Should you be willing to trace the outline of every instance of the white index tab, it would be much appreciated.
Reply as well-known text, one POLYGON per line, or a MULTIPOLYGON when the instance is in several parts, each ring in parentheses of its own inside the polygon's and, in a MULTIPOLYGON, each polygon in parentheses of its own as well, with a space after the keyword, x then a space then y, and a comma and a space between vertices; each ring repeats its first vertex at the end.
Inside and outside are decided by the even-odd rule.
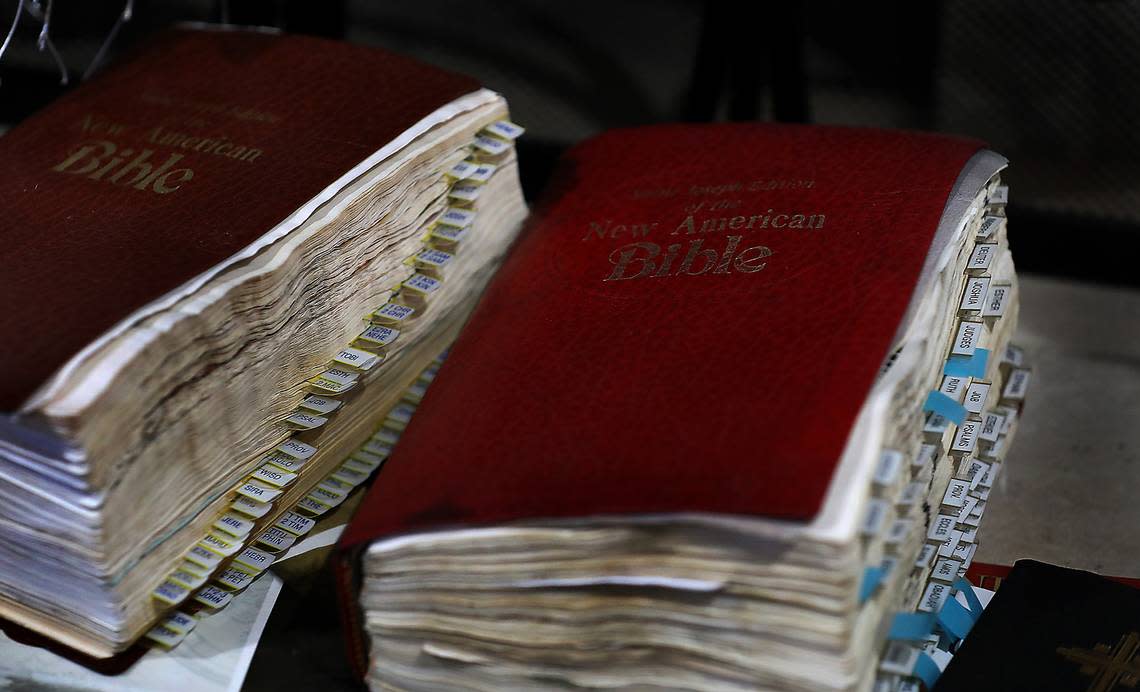
POLYGON ((970 413, 977 414, 981 412, 988 398, 989 392, 991 387, 990 383, 977 381, 971 383, 966 393, 964 404, 965 409, 970 413))
POLYGON ((322 416, 315 415, 306 411, 294 411, 282 421, 285 426, 292 429, 305 431, 317 428, 325 424, 328 419, 322 416))
POLYGON ((979 429, 979 421, 967 419, 962 422, 955 434, 951 448, 951 452, 966 454, 972 453, 976 448, 979 429))
POLYGON ((278 497, 283 491, 255 481, 250 480, 237 489, 237 493, 256 501, 263 502, 270 502, 278 497))
POLYGON ((1008 202, 1009 187, 1006 185, 1001 185, 994 188, 987 201, 988 204, 1007 204, 1008 202))
POLYGON ((416 310, 411 307, 394 303, 386 303, 375 311, 370 316, 371 321, 387 324, 398 324, 403 322, 412 317, 416 310))
POLYGON ((962 296, 959 309, 963 311, 982 311, 990 282, 990 277, 972 277, 967 280, 962 296))
POLYGON ((232 598, 232 594, 216 587, 207 585, 198 591, 195 595, 194 600, 212 609, 219 609, 227 605, 232 598))
POLYGON ((509 142, 499 138, 481 134, 475 136, 472 144, 476 149, 492 156, 497 156, 509 150, 512 146, 509 142))
POLYGON ((482 190, 482 186, 478 184, 461 182, 449 188, 448 197, 463 202, 473 202, 477 200, 482 190))
POLYGON ((438 220, 440 224, 456 228, 463 229, 467 228, 472 225, 476 217, 476 212, 472 210, 455 207, 448 207, 441 215, 438 220))
POLYGON ((485 130, 491 134, 513 141, 525 133, 525 128, 506 120, 501 120, 487 126, 485 130))
POLYGON ((1012 286, 1008 284, 995 284, 990 286, 987 292, 982 309, 981 317, 1001 317, 1004 313, 1012 295, 1012 286))
POLYGON ((279 552, 288 548, 295 542, 296 536, 293 534, 276 527, 272 527, 257 537, 256 543, 266 546, 273 552, 279 552))
POLYGON ((434 278, 420 273, 416 273, 411 277, 401 284, 405 288, 412 291, 426 295, 434 292, 442 286, 442 282, 434 278))
POLYGON ((999 248, 998 244, 979 243, 975 247, 967 263, 966 268, 967 271, 983 271, 989 268, 999 248))
POLYGON ((361 341, 371 346, 384 347, 394 342, 401 332, 390 327, 379 325, 375 325, 368 328, 357 337, 357 341, 361 341))
POLYGON ((1013 369, 1010 373, 1009 378, 1002 392, 1002 401, 1019 401, 1023 400, 1027 392, 1030 379, 1031 371, 1027 369, 1013 369))
POLYGON ((276 449, 296 458, 304 460, 308 460, 312 455, 316 453, 317 448, 294 439, 290 438, 278 445, 276 449))
POLYGON ((952 376, 947 375, 943 379, 938 391, 961 403, 966 391, 968 379, 966 377, 952 376))
POLYGON ((235 513, 226 513, 221 516, 213 523, 213 527, 233 536, 239 540, 250 533, 254 526, 254 522, 235 513))
POLYGON ((984 325, 980 322, 973 322, 964 320, 960 322, 958 330, 952 346, 951 353, 957 355, 972 356, 977 348, 981 345, 982 336, 984 325))
POLYGON ((268 502, 260 502, 245 496, 238 496, 231 505, 232 510, 253 518, 260 518, 264 516, 272 509, 273 505, 268 502))
POLYGON ((365 371, 371 370, 377 364, 382 360, 382 357, 367 351, 351 347, 344 347, 333 357, 333 361, 339 363, 365 371))
POLYGON ((1006 222, 1006 217, 995 215, 986 215, 983 219, 978 229, 977 236, 987 240, 996 234, 1006 222))
POLYGON ((233 561, 236 564, 253 571, 254 575, 260 573, 274 562, 275 556, 267 552, 262 551, 252 547, 248 547, 236 556, 233 561))
POLYGON ((899 475, 903 460, 903 454, 896 450, 883 450, 872 480, 876 484, 882 486, 892 486, 899 475))
POLYGON ((299 536, 303 535, 312 529, 316 522, 312 520, 294 512, 286 512, 274 525, 274 527, 282 529, 299 536))
POLYGON ((318 414, 325 415, 334 412, 340 407, 343 402, 335 399, 309 394, 302 401, 299 405, 299 407, 318 414))
POLYGON ((277 467, 272 465, 266 464, 255 471, 251 476, 253 479, 262 481, 278 488, 283 488, 290 484, 298 475, 284 471, 277 467))
POLYGON ((928 540, 941 542, 950 537, 956 523, 956 517, 951 515, 939 514, 931 520, 927 536, 928 540))

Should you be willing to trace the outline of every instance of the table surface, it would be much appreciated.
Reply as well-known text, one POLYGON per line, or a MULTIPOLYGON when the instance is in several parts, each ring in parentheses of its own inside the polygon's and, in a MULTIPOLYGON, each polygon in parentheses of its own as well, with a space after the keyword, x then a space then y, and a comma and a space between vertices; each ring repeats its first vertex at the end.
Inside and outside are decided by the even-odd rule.
POLYGON ((1026 349, 1027 362, 1035 370, 1020 427, 979 529, 977 561, 1009 565, 1023 556, 1114 576, 1140 577, 1140 415, 1140 291, 1025 276, 1021 278, 1021 312, 1015 342, 1026 349))

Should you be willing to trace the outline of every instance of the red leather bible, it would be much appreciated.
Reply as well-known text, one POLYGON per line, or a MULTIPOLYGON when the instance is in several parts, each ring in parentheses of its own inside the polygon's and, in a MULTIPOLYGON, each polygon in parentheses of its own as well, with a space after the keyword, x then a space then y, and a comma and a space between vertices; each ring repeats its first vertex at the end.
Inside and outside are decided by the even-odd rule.
POLYGON ((908 307, 949 194, 965 164, 983 145, 967 138, 862 129, 754 124, 672 125, 607 132, 572 149, 437 376, 436 381, 341 541, 341 586, 350 633, 355 633, 354 549, 379 538, 456 527, 599 516, 709 514, 810 522, 820 510, 847 439, 908 307))
POLYGON ((268 32, 174 29, 154 37, 97 80, 80 86, 0 139, 0 261, 4 274, 0 330, 21 336, 0 343, 0 411, 16 411, 55 372, 87 344, 128 315, 242 250, 388 142, 443 104, 480 88, 478 82, 389 52, 299 36, 282 37, 268 32))

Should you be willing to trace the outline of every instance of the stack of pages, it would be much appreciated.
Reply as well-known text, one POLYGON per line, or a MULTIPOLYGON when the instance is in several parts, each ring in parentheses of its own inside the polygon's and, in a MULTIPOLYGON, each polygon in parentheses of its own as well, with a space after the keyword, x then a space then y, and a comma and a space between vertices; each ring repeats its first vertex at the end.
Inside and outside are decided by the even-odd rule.
POLYGON ((385 447, 376 444, 368 457, 341 462, 370 437, 386 414, 404 415, 401 399, 424 384, 421 375, 454 338, 525 216, 512 142, 522 130, 509 122, 505 100, 470 79, 382 51, 266 32, 184 28, 165 33, 129 59, 0 138, 0 254, 5 273, 2 327, 20 338, 4 340, 0 429, 0 615, 92 656, 118 653, 146 633, 161 644, 175 645, 193 625, 195 611, 220 607, 384 461, 385 447))
POLYGON ((973 556, 977 526, 1011 438, 1028 379, 1017 350, 1006 348, 1017 318, 1017 283, 1005 238, 1003 159, 976 141, 913 133, 751 124, 655 127, 609 133, 572 149, 524 235, 488 290, 341 543, 353 652, 371 687, 389 689, 715 689, 850 690, 917 683, 917 660, 879 672, 898 612, 938 612, 973 556))

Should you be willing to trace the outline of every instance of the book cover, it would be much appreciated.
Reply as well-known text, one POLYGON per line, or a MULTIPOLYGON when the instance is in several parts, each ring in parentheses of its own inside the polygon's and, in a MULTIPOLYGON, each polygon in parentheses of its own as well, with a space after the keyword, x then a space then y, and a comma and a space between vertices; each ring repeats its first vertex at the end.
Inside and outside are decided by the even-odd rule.
POLYGON ((1019 560, 1001 583, 995 594, 934 687, 939 692, 966 690, 1038 691, 1043 690, 1093 690, 1106 692, 1135 686, 1140 679, 1140 590, 1093 573, 1029 560, 1019 560))
POLYGON ((300 36, 282 36, 266 32, 175 28, 156 36, 95 81, 80 86, 0 139, 0 261, 5 271, 0 329, 19 336, 0 343, 4 375, 0 390, 0 411, 16 411, 72 356, 131 313, 231 257, 280 224, 342 176, 442 104, 479 89, 479 82, 390 52, 300 36))
POLYGON ((859 129, 745 124, 716 127, 664 126, 607 133, 575 148, 477 309, 439 376, 447 384, 432 391, 344 540, 345 546, 382 535, 449 525, 608 514, 702 512, 809 521, 819 508, 851 427, 887 353, 914 287, 951 188, 964 164, 982 145, 975 140, 859 129))

